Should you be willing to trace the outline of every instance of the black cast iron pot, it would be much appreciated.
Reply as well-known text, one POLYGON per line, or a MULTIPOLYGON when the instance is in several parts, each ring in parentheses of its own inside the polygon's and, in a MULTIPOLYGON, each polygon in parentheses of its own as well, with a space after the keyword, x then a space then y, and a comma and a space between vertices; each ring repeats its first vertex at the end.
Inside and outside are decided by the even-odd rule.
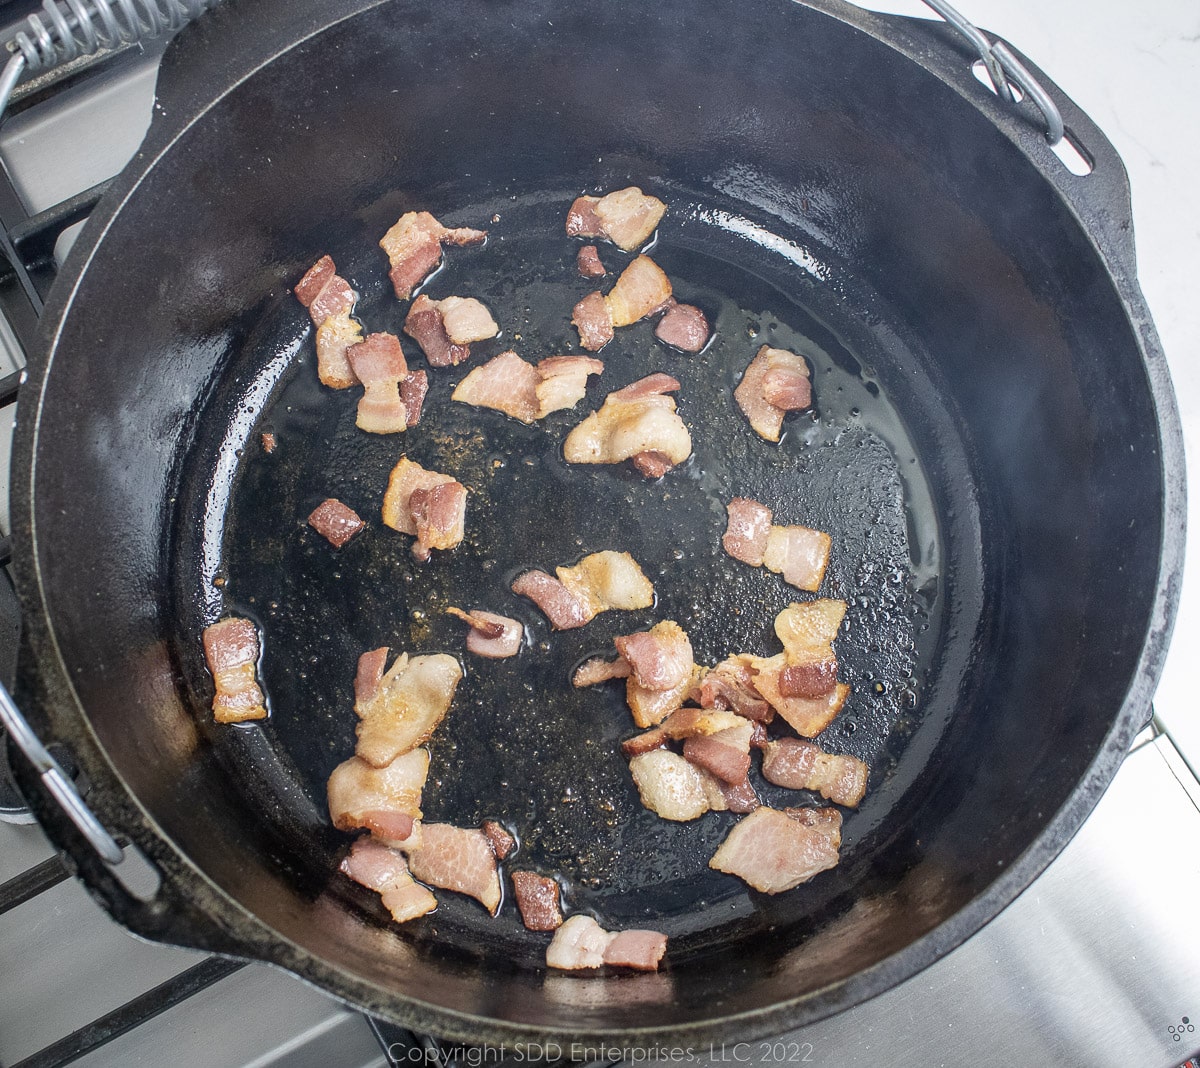
POLYGON ((1184 524, 1182 445, 1165 364, 1135 280, 1125 173, 1102 133, 1051 88, 1094 173, 1070 175, 1047 147, 1035 108, 1004 106, 970 75, 970 54, 947 27, 872 15, 832 0, 389 3, 233 0, 186 31, 168 55, 147 143, 96 211, 54 290, 20 407, 13 506, 27 638, 19 698, 42 736, 65 744, 87 776, 96 813, 161 869, 162 885, 149 901, 129 893, 22 771, 39 817, 107 909, 131 930, 151 938, 274 963, 381 1017, 474 1042, 597 1037, 637 1045, 773 1033, 842 1010, 910 976, 984 925, 1048 865, 1089 812, 1148 713, 1178 595, 1184 524), (714 345, 690 362, 655 343, 645 323, 619 336, 586 403, 652 369, 676 372, 697 455, 657 485, 620 470, 567 471, 557 450, 577 411, 530 429, 445 401, 455 374, 436 379, 425 420, 401 442, 356 433, 352 391, 335 395, 314 384, 309 326, 289 287, 325 251, 364 295, 359 310, 372 329, 398 330, 405 310, 389 295, 377 239, 405 209, 492 229, 486 249, 452 254, 430 291, 482 295, 529 355, 574 350, 568 308, 586 291, 560 226, 573 195, 635 182, 671 203, 653 254, 718 327, 714 345), (564 684, 572 663, 657 618, 678 618, 706 663, 741 648, 772 652, 770 621, 791 593, 721 555, 722 501, 738 493, 771 501, 780 516, 830 530, 836 547, 825 592, 852 604, 838 656, 854 695, 822 743, 872 761, 868 800, 846 819, 841 865, 791 893, 768 899, 705 867, 732 816, 669 826, 640 808, 614 742, 630 730, 619 692, 573 695, 564 684), (574 909, 592 909, 615 927, 658 925, 672 940, 660 975, 548 976, 509 905, 495 921, 464 900, 398 929, 372 896, 335 873, 345 842, 323 815, 323 779, 353 748, 353 660, 365 648, 458 649, 462 632, 434 610, 453 597, 520 615, 534 631, 531 648, 507 667, 473 665, 435 743, 427 819, 507 818, 524 834, 522 863, 567 875, 574 909), (473 491, 471 536, 459 551, 416 568, 400 536, 375 527, 336 557, 302 522, 314 502, 334 494, 373 519, 388 469, 403 449, 431 466, 453 465, 473 491), (521 566, 562 564, 600 547, 633 550, 660 590, 656 610, 556 636, 506 585, 521 566), (261 623, 271 720, 249 728, 214 728, 198 633, 230 610, 261 623), (778 448, 753 437, 731 401, 731 387, 760 342, 796 345, 813 365, 817 415, 795 418, 778 448), (281 439, 275 458, 256 445, 267 428, 281 439))

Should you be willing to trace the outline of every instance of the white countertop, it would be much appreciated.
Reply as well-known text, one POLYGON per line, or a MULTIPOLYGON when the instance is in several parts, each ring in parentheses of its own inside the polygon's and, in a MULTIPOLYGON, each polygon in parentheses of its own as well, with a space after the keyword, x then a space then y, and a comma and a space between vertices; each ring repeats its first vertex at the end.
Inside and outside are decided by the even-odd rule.
MULTIPOLYGON (((1182 418, 1192 497, 1184 587, 1171 649, 1155 701, 1158 718, 1196 771, 1200 769, 1200 690, 1191 676, 1191 658, 1200 652, 1200 482, 1200 68, 1200 2, 1192 0, 1030 0, 952 0, 962 13, 991 36, 1000 36, 1029 57, 1106 132, 1126 164, 1131 184, 1139 280, 1156 325, 1170 366, 1182 418)), ((893 13, 932 17, 921 0, 863 0, 861 6, 893 13)))

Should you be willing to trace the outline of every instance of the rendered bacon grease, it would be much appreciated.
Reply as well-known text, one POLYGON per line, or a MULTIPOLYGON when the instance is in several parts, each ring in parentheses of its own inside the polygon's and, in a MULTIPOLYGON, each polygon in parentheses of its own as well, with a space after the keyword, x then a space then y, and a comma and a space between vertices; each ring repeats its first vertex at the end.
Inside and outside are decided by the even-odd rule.
MULTIPOLYGON (((697 663, 688 634, 670 618, 614 638, 614 655, 586 660, 570 680, 577 689, 622 681, 635 732, 620 744, 642 804, 665 820, 688 823, 716 810, 740 817, 708 863, 765 894, 786 892, 838 863, 843 807, 857 807, 868 788, 868 765, 815 742, 848 699, 833 647, 848 606, 836 599, 791 603, 774 620, 782 651, 733 650, 711 667, 697 663), (764 780, 782 789, 815 792, 831 805, 764 806, 749 778, 757 760, 764 780)), ((520 851, 517 837, 495 818, 476 828, 423 822, 422 795, 431 767, 426 745, 450 709, 463 669, 448 653, 391 654, 386 646, 362 653, 354 676, 357 747, 331 774, 326 787, 330 818, 337 830, 358 834, 340 870, 378 895, 395 922, 407 922, 437 909, 432 887, 472 897, 493 916, 504 901, 502 865, 520 851)), ((614 390, 564 437, 563 460, 570 464, 615 464, 630 460, 644 477, 658 479, 691 457, 693 442, 672 395, 682 390, 669 362, 703 350, 713 333, 702 309, 676 301, 668 275, 644 251, 628 260, 608 293, 592 292, 571 313, 581 347, 593 353, 613 341, 617 330, 652 316, 666 369, 614 390)), ((396 335, 369 332, 352 317, 358 297, 327 254, 310 267, 294 289, 315 324, 319 380, 335 390, 361 384, 356 426, 367 433, 394 434, 418 426, 429 384, 426 370, 412 370, 396 335)), ((408 212, 381 239, 397 299, 411 301, 403 325, 431 368, 455 367, 470 358, 470 345, 500 334, 494 312, 475 297, 412 295, 441 264, 444 245, 480 245, 486 231, 445 227, 428 212, 408 212)), ((570 970, 612 967, 655 971, 664 957, 668 938, 655 930, 610 931, 588 915, 564 915, 561 885, 554 875, 524 868, 509 872, 515 906, 529 931, 553 933, 545 954, 548 967, 570 970)), ((531 424, 578 404, 606 365, 592 355, 551 355, 530 361, 508 350, 469 371, 453 390, 452 400, 531 424)), ((533 601, 556 631, 582 627, 603 611, 645 609, 654 605, 655 589, 631 554, 614 549, 587 554, 574 565, 520 573, 510 591, 533 601)), ((809 593, 821 588, 833 545, 826 532, 775 523, 771 508, 747 497, 732 498, 722 546, 730 556, 809 593)), ((451 473, 432 471, 401 455, 382 492, 382 524, 412 537, 417 561, 462 542, 468 489, 451 473)), ((812 406, 809 366, 800 354, 763 345, 750 359, 733 397, 758 437, 778 443, 785 414, 812 406)), ((232 616, 204 630, 204 651, 216 684, 215 719, 232 722, 266 716, 265 700, 255 677, 259 638, 252 622, 232 616)), ((625 254, 643 249, 665 215, 667 204, 634 186, 599 196, 580 196, 569 208, 564 229, 570 237, 609 240, 625 254)), ((445 608, 465 625, 465 651, 486 662, 521 655, 526 630, 520 620, 488 609, 445 608)), ((365 525, 350 508, 330 497, 309 515, 308 523, 338 549, 365 525)), ((579 277, 607 275, 595 244, 581 245, 574 264, 579 277)))

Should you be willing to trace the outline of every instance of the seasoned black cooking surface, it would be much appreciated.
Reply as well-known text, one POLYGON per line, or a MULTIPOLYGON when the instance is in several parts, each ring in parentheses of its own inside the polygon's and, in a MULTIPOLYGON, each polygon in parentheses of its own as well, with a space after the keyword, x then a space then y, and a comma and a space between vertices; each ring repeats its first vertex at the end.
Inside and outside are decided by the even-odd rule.
MULTIPOLYGON (((447 249, 445 266, 424 287, 434 299, 454 294, 481 298, 503 329, 499 338, 472 346, 472 359, 458 368, 432 369, 422 422, 407 434, 376 436, 355 429, 358 390, 331 391, 318 384, 311 330, 297 301, 285 292, 264 317, 251 365, 275 370, 219 386, 242 395, 211 407, 233 414, 209 470, 235 469, 226 512, 211 494, 205 515, 182 518, 203 525, 208 586, 186 598, 177 638, 201 721, 212 690, 198 658, 200 628, 224 613, 246 614, 260 625, 265 644, 260 672, 272 714, 264 724, 208 730, 250 802, 279 827, 282 857, 384 922, 377 898, 329 875, 350 839, 329 829, 323 792, 330 770, 354 751, 353 676, 358 655, 371 648, 455 654, 466 670, 451 709, 430 743, 433 764, 423 800, 425 819, 474 826, 485 816, 503 819, 522 841, 513 864, 565 876, 568 903, 618 927, 650 920, 672 935, 711 931, 752 910, 757 894, 705 865, 736 817, 715 812, 683 825, 662 820, 642 807, 617 743, 634 731, 620 682, 575 692, 568 679, 582 658, 612 652, 612 638, 671 617, 688 631, 700 664, 742 651, 771 655, 781 649, 771 624, 781 607, 813 597, 722 553, 726 501, 751 496, 775 509, 776 522, 808 524, 833 535, 832 558, 821 595, 843 598, 851 605, 836 651, 852 696, 820 743, 869 761, 873 773, 863 812, 846 814, 843 864, 886 803, 889 782, 922 715, 924 678, 938 647, 940 551, 930 488, 901 420, 854 342, 871 331, 860 310, 826 288, 818 261, 800 266, 678 195, 656 189, 671 206, 651 254, 672 279, 678 299, 700 305, 716 329, 712 343, 693 357, 654 340, 652 320, 618 330, 584 402, 528 428, 500 413, 449 402, 451 391, 470 369, 510 346, 527 359, 581 351, 569 317, 574 303, 597 284, 576 274, 576 242, 561 227, 573 191, 464 208, 443 218, 450 225, 486 226, 492 235, 483 249, 447 249), (567 466, 560 456, 563 438, 607 393, 657 370, 679 377, 677 402, 693 437, 694 457, 658 482, 646 482, 629 466, 567 466), (521 569, 568 564, 603 548, 631 552, 654 584, 658 600, 652 610, 604 613, 583 629, 554 634, 536 606, 508 590, 521 569), (457 478, 469 488, 465 542, 421 566, 410 555, 411 538, 381 526, 380 507, 389 472, 401 455, 457 478), (803 353, 813 370, 815 411, 788 417, 779 446, 760 440, 735 405, 732 387, 763 343, 803 353), (514 660, 488 661, 464 653, 465 625, 443 612, 448 605, 499 611, 526 624, 528 645, 514 660), (339 552, 304 524, 311 509, 330 495, 355 508, 369 526, 339 552), (276 452, 261 450, 262 431, 276 434, 276 452), (820 294, 822 318, 813 315, 810 294, 820 294)), ((515 960, 538 961, 546 939, 523 933, 510 905, 495 922, 474 902, 440 891, 438 912, 404 928, 419 940, 435 937, 469 949, 477 939, 512 938, 515 960)), ((401 332, 408 304, 394 300, 381 251, 365 239, 358 259, 333 249, 339 270, 362 295, 356 314, 368 330, 400 334, 411 368, 427 366, 417 345, 401 332)), ((631 256, 600 242, 608 289, 631 256)), ((755 768, 751 777, 766 804, 797 804, 797 794, 764 784, 755 768)), ((807 895, 821 896, 819 880, 791 894, 800 915, 807 895)))

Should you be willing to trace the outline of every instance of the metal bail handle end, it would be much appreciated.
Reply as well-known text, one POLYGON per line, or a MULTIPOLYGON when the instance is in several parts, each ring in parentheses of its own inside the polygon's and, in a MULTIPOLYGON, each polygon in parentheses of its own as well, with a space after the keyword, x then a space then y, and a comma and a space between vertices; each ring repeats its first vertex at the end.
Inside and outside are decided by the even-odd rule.
POLYGON ((39 773, 43 783, 93 849, 109 864, 119 864, 124 858, 123 850, 84 802, 73 784, 33 731, 4 686, 0 683, 0 720, 10 736, 39 773))
POLYGON ((1011 85, 1016 84, 1042 112, 1046 127, 1046 139, 1049 145, 1055 146, 1064 138, 1064 123, 1060 111, 1043 87, 1002 41, 990 42, 980 30, 945 0, 923 0, 926 4, 957 30, 977 51, 987 71, 990 80, 998 96, 1007 103, 1016 103, 1011 85))

